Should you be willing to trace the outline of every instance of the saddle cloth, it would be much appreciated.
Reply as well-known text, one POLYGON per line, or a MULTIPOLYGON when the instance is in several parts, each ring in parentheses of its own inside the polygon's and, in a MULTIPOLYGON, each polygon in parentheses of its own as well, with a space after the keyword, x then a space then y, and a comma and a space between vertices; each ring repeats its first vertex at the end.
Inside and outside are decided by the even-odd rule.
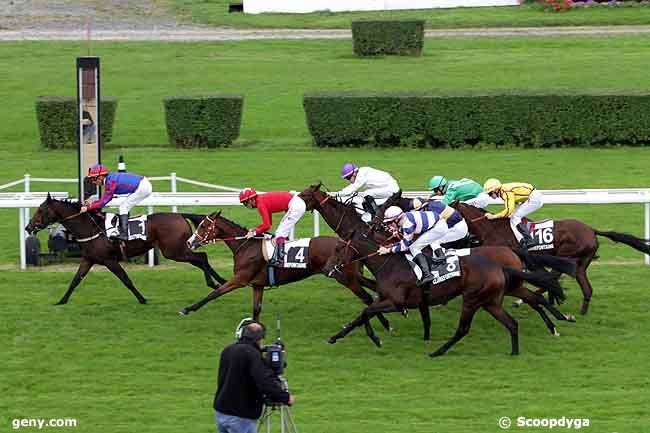
MULTIPOLYGON (((284 255, 281 268, 307 268, 309 260, 309 245, 312 238, 303 238, 291 241, 286 241, 284 247, 284 255)), ((268 262, 273 255, 276 246, 273 239, 268 238, 264 240, 262 250, 264 259, 268 262)))
MULTIPOLYGON (((143 215, 130 218, 129 217, 128 240, 147 240, 147 223, 148 215, 143 215)), ((105 225, 106 233, 109 238, 116 237, 119 233, 119 216, 112 213, 105 213, 105 225)))
POLYGON ((554 249, 554 220, 545 220, 534 222, 533 221, 521 220, 528 223, 530 228, 530 234, 536 242, 538 244, 528 249, 530 251, 542 251, 554 249))
MULTIPOLYGON (((461 276, 461 271, 459 261, 459 256, 455 254, 450 255, 446 255, 446 262, 437 266, 430 265, 432 275, 435 277, 431 284, 435 285, 443 282, 449 279, 461 276)), ((418 281, 422 278, 422 269, 413 261, 413 257, 410 253, 406 253, 405 255, 418 281)), ((465 255, 469 255, 469 249, 459 250, 465 255)))

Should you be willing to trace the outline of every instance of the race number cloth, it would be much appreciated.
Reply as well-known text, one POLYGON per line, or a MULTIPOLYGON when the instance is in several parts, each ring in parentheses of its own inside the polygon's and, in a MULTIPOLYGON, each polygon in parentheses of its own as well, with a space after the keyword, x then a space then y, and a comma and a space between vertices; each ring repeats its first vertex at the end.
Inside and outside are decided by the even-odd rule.
POLYGON ((554 220, 545 220, 547 221, 531 222, 531 235, 538 244, 528 249, 530 251, 542 251, 554 249, 554 220))
MULTIPOLYGON (((458 256, 454 255, 446 256, 446 263, 436 266, 431 266, 431 272, 434 277, 434 279, 431 284, 435 285, 443 282, 449 279, 461 276, 461 271, 458 256)), ((418 281, 422 278, 422 271, 418 265, 413 260, 413 256, 407 252, 405 255, 418 281)))
MULTIPOLYGON (((147 240, 147 215, 143 215, 135 217, 129 219, 128 236, 128 240, 147 240)), ((119 219, 118 215, 110 213, 105 213, 105 226, 107 237, 111 238, 116 237, 119 233, 119 227, 118 229, 119 219)))
MULTIPOLYGON (((292 241, 286 241, 284 247, 284 255, 282 264, 282 268, 307 268, 309 248, 311 238, 303 238, 292 241)), ((275 248, 275 244, 272 239, 266 239, 263 243, 263 254, 266 261, 268 261, 273 255, 275 248)))

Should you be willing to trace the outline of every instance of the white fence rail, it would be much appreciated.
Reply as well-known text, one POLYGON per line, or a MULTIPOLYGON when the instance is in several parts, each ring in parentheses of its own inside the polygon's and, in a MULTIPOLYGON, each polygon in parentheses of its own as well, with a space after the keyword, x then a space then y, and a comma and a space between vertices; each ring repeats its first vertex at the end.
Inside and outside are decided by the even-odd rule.
MULTIPOLYGON (((156 206, 172 207, 173 212, 177 211, 179 206, 228 206, 239 205, 238 193, 240 189, 218 185, 177 177, 174 172, 170 176, 158 177, 149 177, 154 181, 170 181, 171 192, 155 192, 139 205, 147 207, 149 214, 153 213, 156 206), (227 192, 177 192, 177 181, 207 188, 224 190, 227 192)), ((544 204, 550 204, 574 205, 579 204, 644 204, 644 218, 645 238, 650 240, 650 188, 643 189, 592 189, 570 190, 540 190, 544 195, 544 204)), ((34 178, 27 175, 23 179, 0 186, 0 190, 12 187, 25 183, 25 192, 0 193, 0 208, 18 208, 19 219, 20 259, 21 269, 26 269, 25 234, 24 228, 30 219, 29 208, 38 208, 48 193, 30 191, 31 182, 76 183, 78 179, 62 179, 34 178)), ((313 230, 316 237, 320 232, 320 219, 318 213, 314 212, 313 230)), ((404 192, 404 197, 425 197, 429 195, 429 191, 404 192)), ((118 207, 123 198, 117 197, 109 203, 109 207, 118 207)), ((51 193, 54 198, 68 198, 68 193, 51 193)), ((153 251, 149 251, 149 264, 153 267, 153 251)), ((645 255, 645 264, 650 266, 650 255, 645 255)), ((500 203, 500 200, 493 200, 494 204, 500 203)))

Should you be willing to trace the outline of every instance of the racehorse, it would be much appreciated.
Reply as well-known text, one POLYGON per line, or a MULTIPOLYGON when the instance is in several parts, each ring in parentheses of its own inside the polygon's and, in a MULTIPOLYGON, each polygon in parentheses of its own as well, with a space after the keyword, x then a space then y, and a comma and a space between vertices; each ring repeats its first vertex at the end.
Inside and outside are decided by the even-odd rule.
POLYGON ((29 234, 34 234, 54 223, 60 223, 76 238, 81 250, 81 261, 78 269, 66 292, 57 305, 66 304, 74 290, 95 264, 106 266, 136 297, 141 304, 145 304, 146 300, 133 284, 125 271, 119 263, 124 257, 133 257, 142 255, 150 249, 157 246, 166 258, 176 261, 189 263, 203 271, 207 285, 215 289, 225 281, 209 264, 207 254, 193 252, 185 243, 193 231, 185 218, 197 224, 204 216, 191 214, 161 213, 149 215, 147 221, 147 240, 131 240, 124 242, 123 249, 114 241, 107 238, 104 227, 104 214, 100 212, 80 213, 81 203, 54 199, 49 194, 25 228, 29 234), (214 283, 213 278, 219 283, 214 283))
MULTIPOLYGON (((268 264, 263 255, 262 251, 264 239, 256 238, 246 238, 247 229, 224 217, 218 211, 206 217, 198 226, 195 233, 188 241, 189 246, 194 249, 207 244, 222 241, 232 250, 234 258, 234 273, 233 277, 200 301, 179 311, 182 316, 197 310, 207 303, 233 290, 250 284, 253 289, 253 317, 257 321, 261 312, 264 287, 269 286, 268 274, 267 270, 268 264)), ((333 237, 319 236, 311 239, 309 245, 309 255, 306 268, 282 268, 275 270, 277 285, 288 284, 321 273, 329 258, 334 252, 338 238, 333 237)), ((337 277, 337 281, 349 289, 368 306, 373 302, 372 296, 362 289, 362 286, 375 290, 376 284, 373 280, 363 277, 360 272, 360 264, 348 269, 337 277)), ((390 329, 389 322, 382 316, 377 317, 386 329, 390 329)))
MULTIPOLYGON (((577 259, 577 268, 575 277, 583 293, 582 314, 587 314, 593 291, 591 284, 587 276, 587 269, 595 256, 599 246, 597 236, 603 236, 615 242, 620 242, 646 254, 650 254, 650 242, 628 234, 609 231, 601 231, 577 220, 572 219, 556 220, 553 231, 554 237, 554 250, 546 250, 543 254, 552 253, 557 256, 577 259)), ((520 247, 510 227, 508 218, 489 220, 483 218, 486 211, 463 203, 451 204, 462 214, 466 221, 470 232, 480 239, 483 245, 503 245, 515 248, 520 247)))
POLYGON ((547 272, 527 273, 499 265, 484 257, 473 255, 459 257, 461 276, 433 285, 425 292, 416 283, 416 279, 410 266, 402 254, 376 255, 378 244, 368 236, 355 233, 352 238, 337 248, 335 259, 339 268, 362 261, 376 277, 378 298, 357 317, 329 340, 332 344, 360 325, 364 325, 369 338, 380 348, 381 342, 368 322, 375 314, 399 311, 403 312, 410 308, 418 308, 422 305, 441 305, 462 294, 463 300, 459 325, 454 335, 438 349, 429 355, 433 357, 441 355, 468 333, 475 313, 481 308, 487 310, 492 316, 506 327, 511 335, 512 355, 519 354, 518 335, 518 323, 502 307, 503 297, 506 291, 526 281, 560 294, 562 290, 556 278, 547 272))
MULTIPOLYGON (((318 211, 330 227, 343 239, 350 238, 353 233, 366 231, 369 227, 359 216, 353 206, 347 205, 336 200, 321 189, 321 183, 310 186, 300 193, 300 197, 305 201, 307 209, 318 211)), ((568 261, 550 256, 544 256, 532 257, 523 250, 519 249, 515 251, 508 248, 476 248, 472 250, 472 254, 483 256, 500 264, 519 270, 523 270, 524 264, 528 267, 535 267, 548 266, 561 272, 575 274, 575 264, 568 261)), ((539 314, 553 335, 559 335, 554 324, 545 313, 542 306, 548 309, 559 320, 576 321, 573 316, 563 314, 550 304, 541 296, 520 285, 506 293, 510 296, 517 297, 529 305, 539 314)), ((425 341, 430 339, 430 313, 427 304, 422 304, 419 309, 423 324, 425 341)), ((400 203, 405 209, 408 199, 401 199, 401 194, 397 194, 387 200, 392 203, 400 203)), ((376 240, 382 243, 388 239, 387 235, 382 238, 378 238, 379 233, 374 229, 376 240)), ((386 205, 385 203, 380 209, 382 217, 386 205)))

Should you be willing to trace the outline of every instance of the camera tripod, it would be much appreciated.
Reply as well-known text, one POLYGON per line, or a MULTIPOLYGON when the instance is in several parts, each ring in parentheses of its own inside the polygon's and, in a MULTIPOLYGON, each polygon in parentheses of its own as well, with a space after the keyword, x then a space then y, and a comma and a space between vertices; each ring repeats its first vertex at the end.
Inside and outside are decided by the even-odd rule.
MULTIPOLYGON (((279 412, 280 420, 279 419, 280 433, 298 433, 297 427, 294 421, 292 412, 290 407, 282 404, 267 402, 265 406, 262 416, 259 420, 257 426, 257 433, 271 433, 273 430, 271 426, 271 418, 274 412, 279 412)), ((279 378, 285 391, 288 391, 288 382, 284 377, 280 376, 279 378)))

